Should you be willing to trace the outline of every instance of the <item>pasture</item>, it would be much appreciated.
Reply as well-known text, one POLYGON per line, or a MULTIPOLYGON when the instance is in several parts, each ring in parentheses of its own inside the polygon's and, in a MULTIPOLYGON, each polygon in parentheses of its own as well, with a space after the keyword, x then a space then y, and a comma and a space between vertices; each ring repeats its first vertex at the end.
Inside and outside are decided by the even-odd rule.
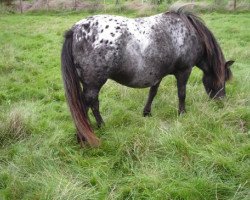
MULTIPOLYGON (((108 81, 100 93, 100 109, 106 125, 100 129, 93 123, 95 133, 101 138, 102 144, 99 148, 80 147, 75 138, 75 128, 65 101, 63 85, 61 80, 60 57, 64 31, 70 28, 72 24, 91 14, 85 13, 54 13, 48 14, 38 13, 6 15, 2 14, 0 18, 0 154, 0 199, 191 199, 217 199, 246 200, 250 198, 250 156, 249 130, 250 126, 250 86, 249 82, 250 76, 250 12, 246 13, 218 13, 202 14, 201 16, 215 35, 221 46, 227 60, 236 59, 235 63, 232 67, 234 78, 226 85, 227 97, 221 101, 210 100, 205 92, 201 81, 202 75, 200 69, 194 68, 187 86, 186 114, 178 116, 177 88, 174 77, 166 76, 152 105, 152 117, 142 118, 142 112, 148 93, 148 89, 133 89, 124 87, 112 81, 108 81)), ((129 16, 134 17, 136 13, 129 16)))

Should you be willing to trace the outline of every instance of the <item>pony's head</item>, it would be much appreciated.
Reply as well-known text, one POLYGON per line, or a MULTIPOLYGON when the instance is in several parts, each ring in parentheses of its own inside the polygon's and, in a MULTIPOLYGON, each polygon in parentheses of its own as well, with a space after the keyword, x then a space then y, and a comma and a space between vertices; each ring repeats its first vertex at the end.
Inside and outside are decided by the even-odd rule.
POLYGON ((225 86, 226 81, 227 81, 232 77, 232 73, 230 67, 234 62, 234 61, 229 60, 231 61, 224 62, 222 69, 222 72, 223 74, 219 76, 219 77, 215 75, 213 71, 210 71, 206 73, 204 73, 203 78, 203 83, 206 91, 210 98, 217 99, 222 98, 226 95, 225 86))

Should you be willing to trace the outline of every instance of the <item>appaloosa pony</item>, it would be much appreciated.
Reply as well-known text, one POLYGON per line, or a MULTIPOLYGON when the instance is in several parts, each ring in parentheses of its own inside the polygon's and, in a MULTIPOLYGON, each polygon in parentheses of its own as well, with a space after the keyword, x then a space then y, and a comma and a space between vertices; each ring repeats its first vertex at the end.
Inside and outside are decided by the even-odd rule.
POLYGON ((198 17, 193 14, 184 12, 182 8, 176 11, 172 11, 148 17, 131 19, 119 16, 105 15, 98 15, 89 17, 78 22, 65 34, 65 39, 62 50, 61 58, 63 79, 66 92, 66 96, 77 130, 77 136, 79 141, 87 140, 91 146, 98 146, 99 140, 94 134, 89 122, 88 115, 88 108, 91 108, 98 125, 102 124, 103 120, 100 114, 98 96, 100 90, 107 80, 111 79, 123 85, 136 88, 143 88, 150 87, 148 99, 143 112, 144 116, 150 115, 152 102, 156 94, 162 78, 170 74, 175 76, 177 81, 179 104, 179 113, 185 112, 186 85, 193 66, 196 66, 202 70, 204 74, 202 79, 206 91, 211 98, 219 98, 225 96, 225 83, 232 75, 229 66, 235 61, 230 61, 226 62, 221 49, 214 36, 211 32, 198 17))

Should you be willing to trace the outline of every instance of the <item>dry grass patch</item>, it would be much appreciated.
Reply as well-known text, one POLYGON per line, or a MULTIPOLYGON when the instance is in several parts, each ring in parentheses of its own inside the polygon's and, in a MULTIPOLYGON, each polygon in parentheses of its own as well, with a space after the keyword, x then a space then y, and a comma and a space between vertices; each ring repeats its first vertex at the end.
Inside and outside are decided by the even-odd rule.
POLYGON ((0 122, 0 146, 4 146, 11 143, 15 142, 20 141, 26 138, 32 133, 34 116, 31 112, 33 111, 28 108, 29 107, 14 107, 8 112, 2 116, 1 115, 0 122))

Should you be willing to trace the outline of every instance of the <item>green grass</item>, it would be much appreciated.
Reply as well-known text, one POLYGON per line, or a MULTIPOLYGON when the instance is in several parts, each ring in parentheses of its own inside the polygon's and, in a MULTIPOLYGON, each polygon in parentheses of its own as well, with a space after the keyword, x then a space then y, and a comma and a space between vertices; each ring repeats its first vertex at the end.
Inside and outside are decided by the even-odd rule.
POLYGON ((179 117, 177 113, 177 94, 174 77, 167 76, 161 85, 152 109, 153 116, 149 118, 142 118, 142 110, 149 90, 129 89, 109 80, 102 90, 100 96, 101 112, 107 125, 100 129, 95 128, 96 134, 103 140, 100 148, 80 148, 75 139, 75 129, 65 101, 60 69, 60 52, 63 40, 62 34, 75 22, 88 14, 84 13, 68 14, 53 14, 49 15, 32 13, 23 15, 0 15, 0 157, 0 199, 160 199, 183 199, 198 200, 205 199, 246 200, 250 198, 249 188, 250 170, 250 145, 249 141, 250 113, 249 101, 250 97, 249 71, 250 55, 250 13, 232 14, 222 14, 214 13, 202 15, 208 26, 214 33, 218 39, 227 58, 237 60, 232 69, 235 78, 227 85, 227 98, 220 102, 209 100, 201 82, 201 72, 194 68, 187 87, 187 113, 179 117))

